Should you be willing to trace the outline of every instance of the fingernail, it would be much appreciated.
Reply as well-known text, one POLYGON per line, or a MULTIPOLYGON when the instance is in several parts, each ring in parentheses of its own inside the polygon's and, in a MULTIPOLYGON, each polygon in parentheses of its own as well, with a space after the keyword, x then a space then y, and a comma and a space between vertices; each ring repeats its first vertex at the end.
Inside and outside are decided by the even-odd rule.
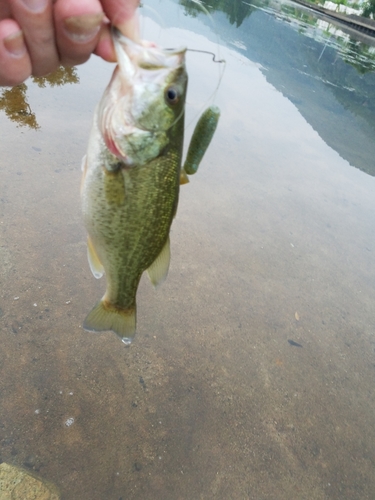
POLYGON ((139 43, 140 41, 139 26, 139 20, 138 13, 136 13, 130 18, 125 20, 121 23, 117 25, 117 24, 113 23, 115 26, 119 28, 120 32, 126 36, 128 38, 134 41, 139 43))
POLYGON ((48 0, 22 0, 27 9, 33 12, 40 12, 44 10, 47 6, 48 4, 48 0))
POLYGON ((22 31, 21 30, 17 32, 10 35, 3 40, 4 45, 7 51, 14 57, 21 58, 27 51, 22 31))
POLYGON ((89 41, 95 37, 100 30, 101 25, 104 17, 104 13, 99 13, 97 14, 89 14, 69 17, 64 20, 64 26, 67 33, 70 38, 74 41, 83 43, 89 41))

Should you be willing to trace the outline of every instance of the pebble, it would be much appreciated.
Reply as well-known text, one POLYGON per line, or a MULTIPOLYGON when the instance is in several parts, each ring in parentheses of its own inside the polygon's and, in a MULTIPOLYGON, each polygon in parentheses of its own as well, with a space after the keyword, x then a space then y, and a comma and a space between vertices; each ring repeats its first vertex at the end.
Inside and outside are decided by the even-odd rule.
POLYGON ((0 496, 1 500, 60 500, 60 496, 56 488, 52 484, 44 482, 40 479, 30 474, 22 469, 3 462, 0 465, 0 496))

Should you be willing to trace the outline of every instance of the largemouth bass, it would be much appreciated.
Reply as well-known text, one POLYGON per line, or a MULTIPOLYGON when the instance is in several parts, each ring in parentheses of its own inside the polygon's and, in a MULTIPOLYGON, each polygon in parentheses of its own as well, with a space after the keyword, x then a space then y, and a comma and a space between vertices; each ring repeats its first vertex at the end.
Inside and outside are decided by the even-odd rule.
POLYGON ((185 48, 169 50, 144 42, 137 43, 124 37, 120 32, 114 29, 113 36, 118 62, 111 80, 96 110, 87 153, 84 160, 81 193, 84 221, 88 234, 88 258, 90 267, 96 279, 106 273, 107 287, 105 294, 84 320, 84 329, 95 332, 111 330, 120 336, 125 344, 129 344, 134 336, 136 328, 136 294, 141 275, 147 270, 152 283, 156 286, 164 280, 168 272, 170 257, 169 232, 177 208, 180 179, 182 183, 187 181, 187 175, 195 172, 212 137, 219 117, 219 110, 215 107, 208 108, 199 121, 188 154, 189 162, 181 169, 184 131, 184 110, 188 77, 185 66, 185 48))

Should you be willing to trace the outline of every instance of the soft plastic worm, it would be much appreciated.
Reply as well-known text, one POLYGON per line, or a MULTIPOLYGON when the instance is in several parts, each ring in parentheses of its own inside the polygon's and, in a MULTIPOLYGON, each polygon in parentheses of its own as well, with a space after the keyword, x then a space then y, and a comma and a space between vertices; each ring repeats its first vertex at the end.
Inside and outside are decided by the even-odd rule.
POLYGON ((184 167, 185 172, 189 175, 195 174, 204 155, 204 154, 210 143, 217 126, 220 115, 220 109, 216 106, 211 106, 205 110, 198 121, 193 134, 188 151, 184 167))

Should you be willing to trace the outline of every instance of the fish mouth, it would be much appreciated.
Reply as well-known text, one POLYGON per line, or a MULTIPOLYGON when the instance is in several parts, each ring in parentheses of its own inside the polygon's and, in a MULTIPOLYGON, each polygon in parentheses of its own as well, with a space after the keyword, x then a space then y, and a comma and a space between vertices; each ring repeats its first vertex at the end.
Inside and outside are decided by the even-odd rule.
POLYGON ((131 46, 139 47, 143 50, 148 49, 154 49, 162 52, 168 55, 174 55, 187 52, 187 47, 183 46, 175 49, 171 48, 162 48, 158 46, 153 42, 142 40, 138 42, 129 38, 122 34, 120 30, 112 25, 112 35, 115 40, 120 43, 131 46))
POLYGON ((130 78, 134 76, 137 68, 148 70, 173 69, 183 65, 187 47, 183 46, 175 49, 171 48, 164 49, 158 46, 154 43, 141 40, 139 43, 123 35, 116 27, 112 27, 112 36, 114 43, 119 66, 123 74, 130 78))

